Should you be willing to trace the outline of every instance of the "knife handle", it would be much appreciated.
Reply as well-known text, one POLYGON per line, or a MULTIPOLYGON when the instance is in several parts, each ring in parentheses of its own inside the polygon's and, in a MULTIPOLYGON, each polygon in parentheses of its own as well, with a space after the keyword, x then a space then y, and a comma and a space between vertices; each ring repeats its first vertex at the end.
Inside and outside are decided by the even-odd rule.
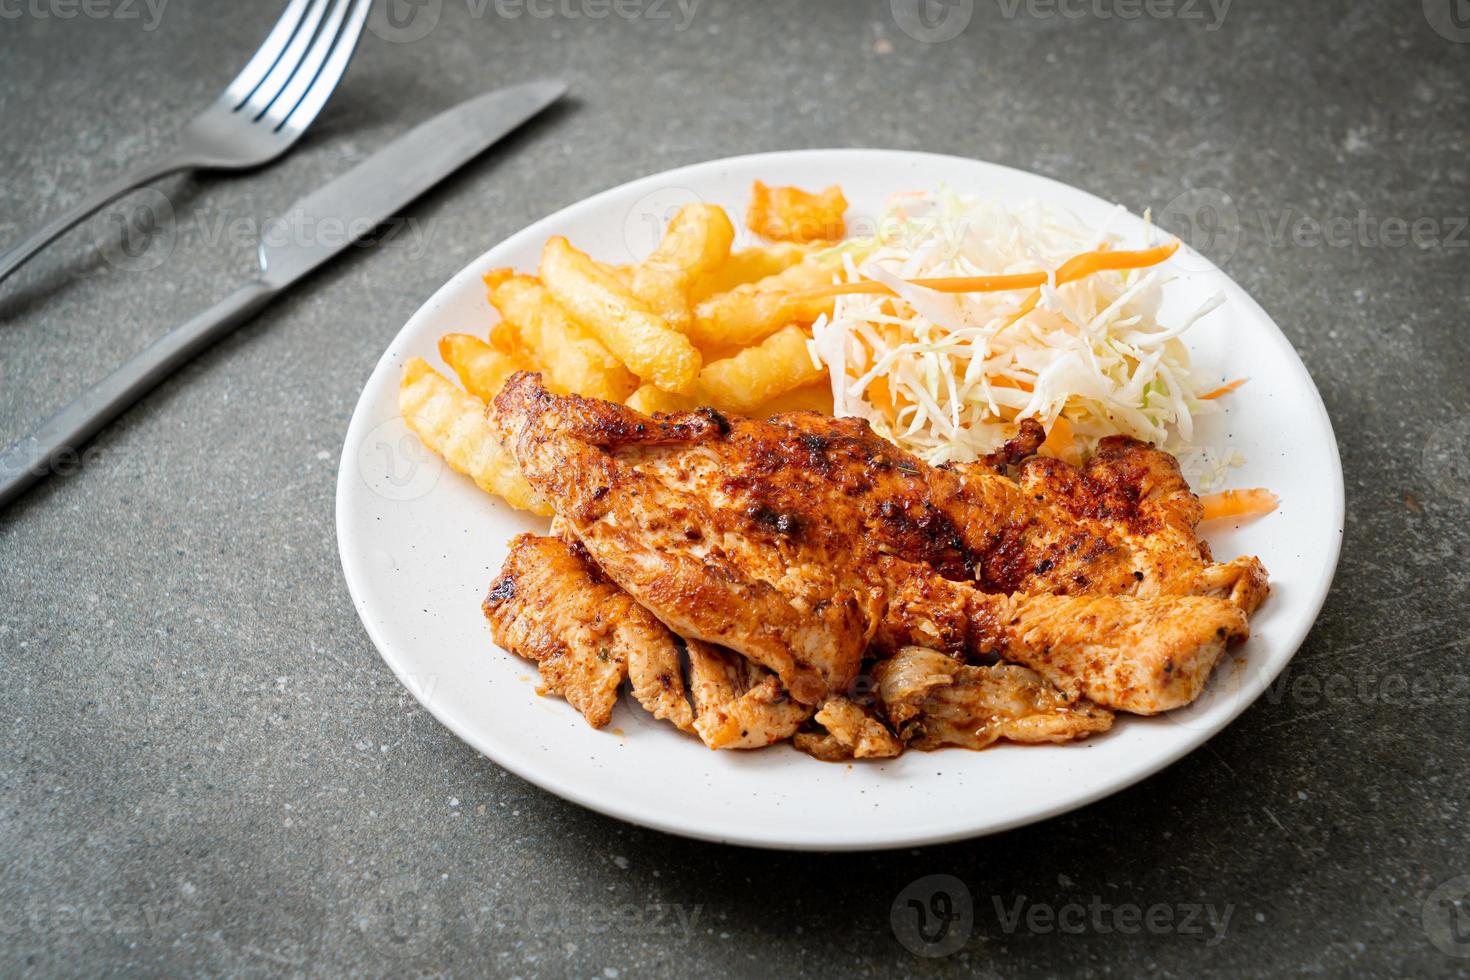
POLYGON ((96 433, 169 375, 235 328, 272 298, 276 289, 258 280, 248 283, 206 311, 168 333, 103 379, 40 427, 0 454, 0 508, 4 508, 32 484, 64 465, 75 466, 83 445, 96 433))

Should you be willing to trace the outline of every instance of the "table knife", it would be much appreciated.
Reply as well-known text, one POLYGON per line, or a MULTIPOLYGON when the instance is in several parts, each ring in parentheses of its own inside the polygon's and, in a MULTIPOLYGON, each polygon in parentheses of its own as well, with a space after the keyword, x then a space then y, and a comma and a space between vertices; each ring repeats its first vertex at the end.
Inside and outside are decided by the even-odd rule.
POLYGON ((193 319, 156 341, 0 456, 0 509, 7 505, 33 483, 79 453, 83 444, 115 417, 184 364, 239 326, 277 295, 344 250, 471 159, 558 100, 567 90, 562 81, 541 80, 493 91, 467 101, 414 128, 343 175, 296 202, 286 213, 304 227, 342 229, 342 234, 310 236, 313 240, 276 242, 273 235, 263 235, 259 247, 260 275, 193 319))

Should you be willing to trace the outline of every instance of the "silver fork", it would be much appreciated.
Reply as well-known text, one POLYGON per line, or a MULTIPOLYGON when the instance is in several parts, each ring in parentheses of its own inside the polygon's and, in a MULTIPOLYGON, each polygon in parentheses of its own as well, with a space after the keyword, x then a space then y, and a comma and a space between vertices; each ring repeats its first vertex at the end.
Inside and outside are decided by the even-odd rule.
POLYGON ((156 159, 104 185, 38 231, 0 255, 0 281, 45 246, 91 214, 135 188, 172 173, 197 168, 232 170, 260 166, 280 156, 298 140, 327 102, 350 62, 373 0, 292 0, 257 52, 218 98, 179 132, 175 145, 156 159))

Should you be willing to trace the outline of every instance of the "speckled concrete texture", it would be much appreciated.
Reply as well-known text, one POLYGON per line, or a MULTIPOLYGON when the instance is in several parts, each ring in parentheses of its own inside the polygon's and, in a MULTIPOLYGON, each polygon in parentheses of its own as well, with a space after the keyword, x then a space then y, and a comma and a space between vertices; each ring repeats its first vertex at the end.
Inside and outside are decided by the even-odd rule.
MULTIPOLYGON (((0 440, 9 442, 146 341, 222 296, 253 269, 252 229, 416 120, 493 86, 553 72, 571 81, 576 97, 409 209, 418 230, 333 263, 107 429, 77 474, 49 481, 0 515, 0 974, 657 976, 1462 975, 1470 966, 1470 738, 1470 573, 1470 24, 1454 1, 786 0, 424 0, 366 35, 341 93, 293 155, 260 173, 173 178, 73 233, 0 288, 0 440), (1207 747, 1140 786, 1066 817, 989 839, 929 849, 853 856, 780 855, 688 842, 622 825, 556 799, 483 760, 422 711, 376 656, 342 584, 332 526, 337 459, 353 403, 379 353, 424 297, 488 245, 561 206, 645 173, 732 153, 825 145, 912 148, 967 155, 1038 171, 1162 216, 1222 263, 1275 316, 1317 380, 1337 430, 1347 482, 1348 524, 1341 568, 1320 620, 1282 682, 1207 747), (891 927, 894 903, 942 911, 945 895, 957 916, 933 943, 891 927), (124 231, 129 213, 156 222, 152 237, 124 231)), ((0 5, 0 247, 128 163, 142 160, 226 82, 276 17, 276 3, 21 0, 0 5)))

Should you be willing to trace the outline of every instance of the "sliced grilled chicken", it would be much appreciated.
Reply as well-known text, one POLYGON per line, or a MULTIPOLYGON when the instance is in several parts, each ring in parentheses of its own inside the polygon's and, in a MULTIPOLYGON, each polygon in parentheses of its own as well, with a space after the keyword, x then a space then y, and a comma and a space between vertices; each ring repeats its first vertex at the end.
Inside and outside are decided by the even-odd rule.
POLYGON ((694 705, 694 730, 710 749, 748 749, 765 747, 790 738, 812 714, 813 709, 793 699, 783 690, 774 674, 733 652, 696 640, 690 640, 686 644, 690 665, 690 684, 694 705))
POLYGON ((1223 599, 1198 596, 992 595, 892 559, 878 560, 893 588, 873 646, 890 652, 909 645, 927 646, 959 657, 993 655, 1032 668, 1072 698, 1085 697, 1105 707, 1140 714, 1155 714, 1188 704, 1198 696, 1229 643, 1248 637, 1247 617, 1239 607, 1223 599))
POLYGON ((802 731, 795 736, 794 743, 798 749, 821 760, 833 762, 854 759, 897 757, 903 750, 903 743, 868 709, 845 697, 834 697, 825 702, 812 720, 820 727, 819 731, 802 731))
POLYGON ((980 750, 1001 739, 1019 742, 1066 742, 1109 730, 1114 714, 1087 701, 1069 698, 1030 669, 1014 665, 965 666, 945 654, 919 647, 905 647, 877 665, 874 672, 878 695, 889 722, 908 746, 924 750, 953 746, 980 750))
POLYGON ((490 588, 483 605, 495 641, 507 650, 537 663, 541 679, 540 693, 555 693, 567 699, 594 728, 607 725, 624 679, 630 679, 635 697, 647 711, 685 731, 693 731, 693 715, 687 699, 677 647, 668 630, 613 583, 607 580, 579 549, 559 539, 525 534, 514 539, 501 572, 490 588))

